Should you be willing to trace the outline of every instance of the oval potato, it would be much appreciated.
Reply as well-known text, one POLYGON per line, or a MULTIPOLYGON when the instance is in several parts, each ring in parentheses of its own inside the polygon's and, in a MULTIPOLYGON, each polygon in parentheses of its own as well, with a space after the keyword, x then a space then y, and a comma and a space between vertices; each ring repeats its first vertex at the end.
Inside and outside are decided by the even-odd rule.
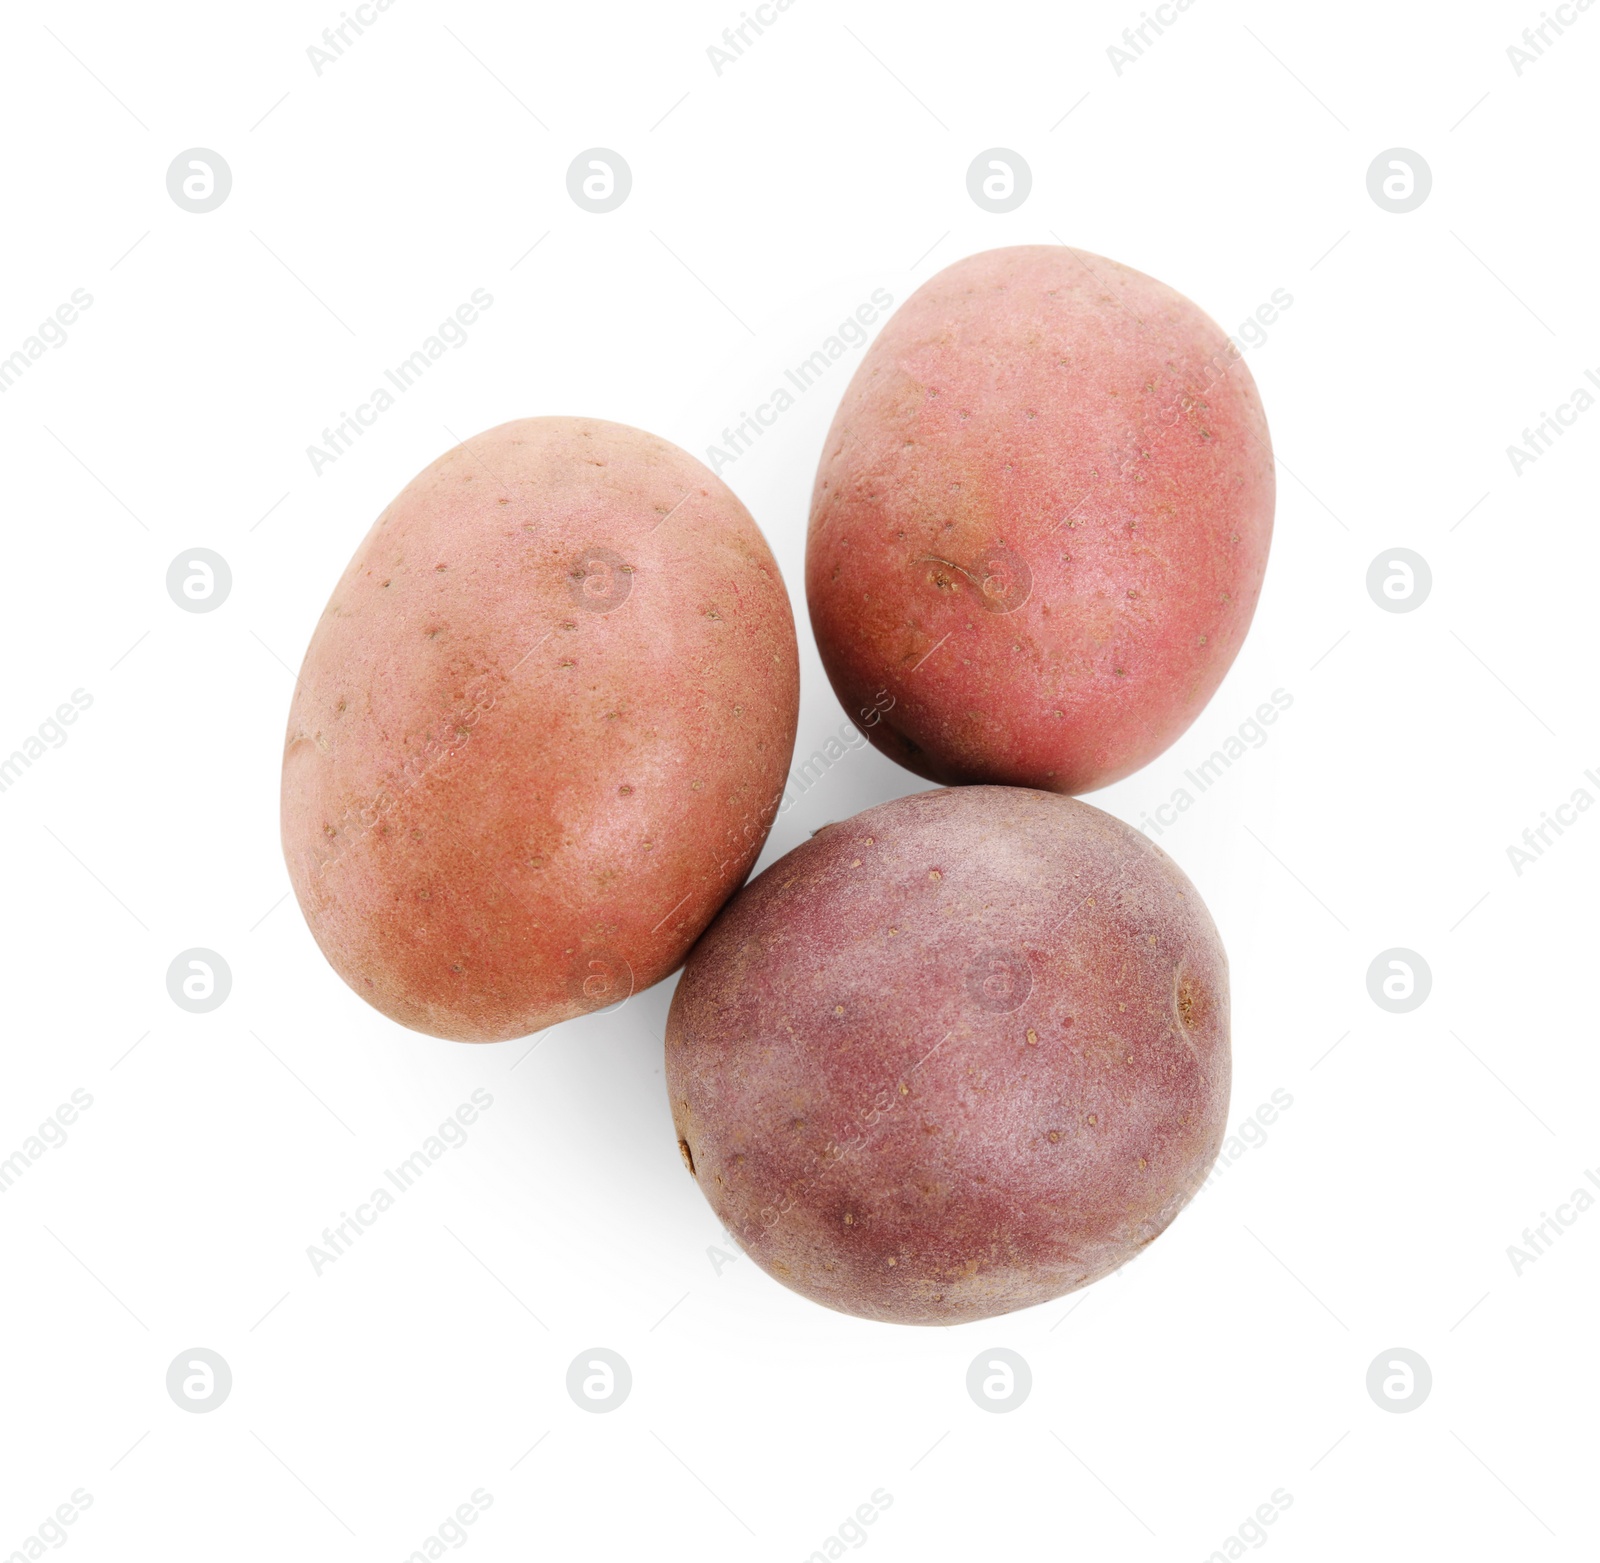
POLYGON ((780 799, 797 723, 798 655, 788 598, 768 546, 738 498, 692 456, 653 435, 602 420, 547 417, 507 423, 453 449, 421 473, 379 517, 338 584, 308 647, 289 721, 283 766, 282 837, 293 886, 315 938, 340 977, 386 1015, 419 1031, 470 1042, 508 1039, 610 1004, 668 975, 757 858, 780 799))
POLYGON ((1251 620, 1265 571, 1274 505, 1274 468, 1265 417, 1241 353, 1208 317, 1175 290, 1126 266, 1062 246, 1026 246, 979 253, 942 271, 908 298, 866 353, 839 406, 816 476, 806 562, 807 596, 821 658, 838 697, 876 746, 919 775, 944 783, 995 782, 1076 794, 1112 783, 1148 762, 1187 729, 1227 672, 1251 620))
POLYGON ((766 869, 724 909, 691 955, 669 1011, 665 1072, 682 1156, 721 1222, 763 1270, 831 1309, 910 1325, 961 1323, 1044 1302, 1108 1274, 1158 1236, 1201 1184, 1221 1145, 1230 1084, 1227 962, 1214 926, 1192 885, 1158 846, 1113 817, 1071 798, 1034 790, 981 786, 913 794, 828 827, 766 869))

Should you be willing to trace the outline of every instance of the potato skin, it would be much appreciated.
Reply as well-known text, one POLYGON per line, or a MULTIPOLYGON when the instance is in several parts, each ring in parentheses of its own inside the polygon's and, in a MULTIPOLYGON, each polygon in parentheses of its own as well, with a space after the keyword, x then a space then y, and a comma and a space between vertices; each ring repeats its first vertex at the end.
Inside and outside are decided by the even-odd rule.
POLYGON ((1201 1184, 1221 1145, 1230 1087, 1227 958, 1200 897, 1174 863, 1138 831, 1080 801, 1035 790, 980 786, 907 796, 826 828, 766 870, 726 906, 691 955, 668 1014, 665 1073, 683 1158, 728 1231, 768 1274, 818 1303, 865 1318, 908 1324, 961 1324, 1046 1301, 1104 1276, 1156 1238, 1201 1184))
POLYGON ((340 580, 313 634, 290 713, 283 765, 282 836, 292 883, 315 939, 341 978, 383 1013, 415 1030, 463 1041, 502 1041, 607 1005, 668 975, 757 858, 780 799, 798 720, 798 661, 792 616, 777 566, 755 523, 731 491, 687 452, 640 430, 594 419, 548 417, 503 424, 448 452, 419 475, 379 517, 340 580))
POLYGON ((984 252, 954 264, 922 285, 891 318, 858 367, 834 419, 816 477, 807 550, 807 595, 818 647, 836 693, 852 717, 883 713, 862 730, 876 746, 917 774, 942 783, 995 782, 1076 794, 1110 784, 1146 764, 1185 731, 1225 676, 1251 620, 1266 567, 1276 489, 1269 434, 1253 380, 1236 347, 1195 305, 1166 285, 1116 262, 1062 246, 1025 246, 984 252))

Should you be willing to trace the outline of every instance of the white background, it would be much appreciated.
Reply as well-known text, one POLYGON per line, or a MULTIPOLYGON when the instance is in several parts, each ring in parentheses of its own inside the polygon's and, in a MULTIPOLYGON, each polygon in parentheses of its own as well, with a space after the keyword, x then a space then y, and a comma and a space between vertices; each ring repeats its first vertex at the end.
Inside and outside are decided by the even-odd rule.
MULTIPOLYGON (((799 0, 719 76, 706 56, 739 4, 544 7, 400 0, 319 77, 306 56, 338 5, 9 6, 2 22, 5 249, 0 356, 81 286, 94 305, 0 400, 7 585, 0 751, 10 752, 80 688, 93 705, 0 799, 10 1010, 0 1065, 0 1158, 80 1088, 95 1105, 0 1198, 0 1557, 81 1486, 94 1498, 62 1543, 74 1558, 405 1559, 478 1487, 494 1497, 464 1545, 472 1558, 806 1559, 879 1487, 893 1496, 860 1545, 873 1557, 1207 1558, 1279 1487, 1294 1500, 1261 1538, 1275 1558, 1592 1556, 1599 1210, 1517 1275, 1506 1250, 1600 1166, 1592 971, 1600 815, 1586 814, 1519 876, 1505 850, 1600 767, 1592 678, 1598 409, 1517 476, 1505 449, 1600 366, 1592 157, 1600 8, 1517 76, 1506 55, 1537 5, 1284 6, 1200 0, 1119 76, 1106 56, 1139 5, 934 7, 799 0), (1278 725, 1160 838, 1205 894, 1233 963, 1235 1124, 1281 1088, 1294 1104, 1132 1267, 1062 1303, 951 1331, 891 1328, 822 1311, 735 1259, 677 1156, 659 1064, 670 983, 532 1042, 466 1048, 405 1032, 363 1005, 322 961, 288 892, 277 836, 277 776, 292 674, 337 574, 383 504, 456 439, 520 415, 586 413, 651 428, 699 455, 879 285, 896 298, 965 253, 1057 238, 1158 275, 1233 330, 1278 288, 1294 300, 1250 355, 1281 459, 1275 547, 1251 638, 1209 709, 1168 755, 1093 801, 1136 823, 1278 688, 1294 701, 1278 725), (468 1140, 320 1277, 305 1251, 478 1086, 494 1098, 468 1140), (495 300, 460 347, 320 477, 305 450, 478 287, 495 300), (163 584, 174 555, 203 545, 229 560, 234 587, 217 612, 180 613, 163 584), (635 1383, 620 1410, 586 1415, 565 1392, 567 1364, 594 1345, 622 1353, 635 1383), (225 955, 234 989, 212 1014, 185 1014, 166 995, 167 964, 192 945, 225 955), (168 1362, 195 1345, 222 1353, 235 1384, 220 1409, 188 1415, 165 1392, 168 1362), (566 167, 588 147, 616 148, 635 180, 620 210, 594 216, 567 197, 566 167), (1364 586, 1369 562, 1400 545, 1430 562, 1434 589, 1414 613, 1380 612, 1364 586), (1367 965, 1391 945, 1422 953, 1434 977, 1426 1004, 1394 1016, 1368 998, 1367 965), (228 160, 233 193, 209 215, 179 210, 164 186, 169 162, 196 145, 228 160), (996 145, 1032 166, 1030 200, 998 217, 967 197, 968 163, 996 145), (1027 1403, 995 1416, 967 1396, 968 1363, 1003 1345, 1032 1366, 1027 1403), (1399 1345, 1431 1364, 1429 1400, 1398 1416, 1368 1398, 1367 1364, 1399 1345), (1368 197, 1366 168, 1392 146, 1428 160, 1433 194, 1405 216, 1368 197)), ((801 757, 842 721, 810 641, 800 583, 811 472, 857 351, 724 474, 766 531, 792 589, 802 649, 801 757)), ((818 826, 921 785, 872 751, 857 751, 781 818, 764 863, 818 826)))

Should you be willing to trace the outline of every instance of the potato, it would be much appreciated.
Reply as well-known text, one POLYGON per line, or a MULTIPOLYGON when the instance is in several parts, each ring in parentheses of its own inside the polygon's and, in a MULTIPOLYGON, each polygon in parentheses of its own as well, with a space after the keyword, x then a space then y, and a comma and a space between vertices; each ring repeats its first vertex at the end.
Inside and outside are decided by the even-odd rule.
POLYGON ((453 449, 420 474, 381 515, 347 567, 311 639, 290 714, 283 769, 282 835, 293 886, 316 940, 341 978, 387 1016, 422 1032, 465 1041, 506 1040, 618 1001, 669 974, 757 857, 780 800, 797 724, 798 662, 792 615, 775 560, 738 498, 692 456, 649 433, 595 419, 547 417, 507 423, 453 449))
POLYGON ((979 253, 936 274, 892 316, 847 386, 815 479, 806 568, 807 594, 820 654, 838 697, 877 747, 919 775, 944 783, 997 782, 1075 794, 1112 783, 1148 762, 1187 729, 1229 668, 1252 617, 1266 564, 1274 502, 1274 464, 1259 396, 1237 348, 1194 304, 1158 281, 1111 261, 1061 246, 1026 246, 979 253))
POLYGON ((1230 1080, 1226 955, 1201 900, 1174 862, 1141 834, 1088 804, 1039 790, 978 786, 913 794, 828 827, 765 870, 725 908, 691 955, 669 1011, 665 1071, 682 1157, 729 1233, 774 1278, 823 1305, 867 1318, 909 1324, 955 1324, 1031 1306, 1085 1285, 1121 1265, 1162 1232, 1202 1182, 1222 1143, 1230 1080))

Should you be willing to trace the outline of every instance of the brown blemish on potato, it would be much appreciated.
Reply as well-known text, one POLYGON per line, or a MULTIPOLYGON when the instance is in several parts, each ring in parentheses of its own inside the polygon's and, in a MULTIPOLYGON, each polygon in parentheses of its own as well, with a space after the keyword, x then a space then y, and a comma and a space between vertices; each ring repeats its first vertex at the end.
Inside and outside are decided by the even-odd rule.
POLYGON ((692 1151, 687 1139, 681 1138, 678 1141, 678 1148, 682 1159, 691 1176, 697 1176, 692 1151))
POLYGON ((1178 1018, 1186 1032, 1204 1025, 1209 1013, 1209 998, 1205 990, 1194 977, 1180 969, 1175 978, 1175 1005, 1178 1018))

